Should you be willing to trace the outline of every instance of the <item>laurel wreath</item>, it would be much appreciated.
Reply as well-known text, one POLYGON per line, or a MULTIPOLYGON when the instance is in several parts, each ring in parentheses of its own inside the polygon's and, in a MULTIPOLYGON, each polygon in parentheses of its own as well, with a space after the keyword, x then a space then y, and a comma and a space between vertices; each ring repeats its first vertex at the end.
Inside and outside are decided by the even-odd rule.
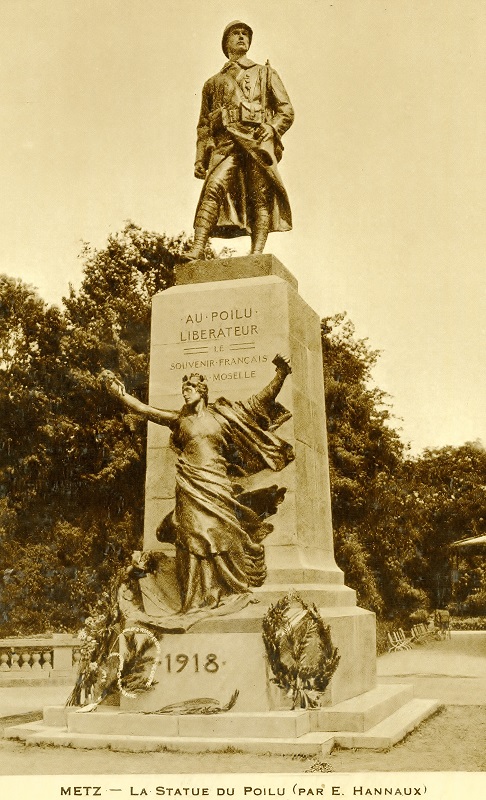
POLYGON ((113 656, 117 656, 119 661, 117 672, 117 685, 120 692, 124 697, 132 699, 137 697, 140 692, 149 689, 154 682, 157 667, 161 662, 161 649, 159 641, 153 633, 144 627, 130 627, 125 629, 118 635, 118 641, 120 641, 121 637, 128 633, 145 635, 155 648, 157 654, 154 659, 147 679, 141 682, 136 691, 130 692, 122 685, 122 680, 125 664, 125 659, 119 651, 112 654, 113 656))
POLYGON ((333 645, 331 637, 330 626, 325 624, 314 604, 307 605, 296 592, 290 592, 270 607, 263 620, 262 633, 268 661, 273 674, 273 681, 292 698, 292 709, 315 707, 319 705, 322 696, 338 666, 340 659, 338 651, 333 645))
POLYGON ((161 648, 157 637, 149 630, 140 626, 126 628, 114 638, 110 651, 102 664, 92 661, 80 671, 75 687, 68 700, 67 705, 81 705, 81 711, 87 712, 95 710, 108 696, 118 691, 126 698, 134 699, 139 694, 150 689, 154 685, 156 669, 161 662, 161 648), (118 661, 116 676, 109 679, 107 665, 112 658, 118 661), (120 645, 122 636, 125 640, 125 656, 120 651, 120 645), (146 639, 137 644, 135 634, 143 635, 146 639), (156 651, 156 656, 152 657, 146 653, 154 647, 156 651), (145 672, 150 661, 152 662, 149 674, 145 678, 145 672), (96 699, 93 692, 95 685, 98 689, 96 699))

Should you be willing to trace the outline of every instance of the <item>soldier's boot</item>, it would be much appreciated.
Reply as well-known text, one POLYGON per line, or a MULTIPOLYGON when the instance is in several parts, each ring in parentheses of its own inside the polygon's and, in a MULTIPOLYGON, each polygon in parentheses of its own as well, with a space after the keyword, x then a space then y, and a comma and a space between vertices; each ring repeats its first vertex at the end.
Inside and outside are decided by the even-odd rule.
POLYGON ((181 260, 188 261, 200 260, 205 258, 205 252, 211 231, 217 221, 218 215, 218 209, 217 204, 213 201, 203 201, 197 213, 195 224, 194 240, 191 249, 185 253, 181 254, 181 260))
POLYGON ((260 211, 257 216, 251 233, 251 253, 254 254, 263 253, 264 248, 267 240, 270 224, 270 219, 268 211, 260 211))
POLYGON ((205 252, 209 237, 209 228, 202 226, 197 226, 195 229, 193 245, 189 251, 182 253, 180 257, 182 261, 190 261, 204 259, 205 252))

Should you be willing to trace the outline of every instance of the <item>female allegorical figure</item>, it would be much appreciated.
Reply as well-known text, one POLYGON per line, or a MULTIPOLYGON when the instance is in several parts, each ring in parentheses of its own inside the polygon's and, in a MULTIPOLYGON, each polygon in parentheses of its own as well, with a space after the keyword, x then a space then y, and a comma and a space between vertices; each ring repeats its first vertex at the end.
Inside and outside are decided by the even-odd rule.
POLYGON ((244 402, 230 402, 222 397, 208 405, 208 388, 205 378, 198 374, 184 376, 182 386, 184 405, 180 411, 161 410, 145 404, 125 392, 123 384, 108 370, 101 375, 111 393, 119 397, 126 406, 153 422, 169 427, 171 431, 171 445, 177 451, 175 509, 162 521, 157 533, 158 540, 174 542, 176 547, 176 572, 181 604, 179 614, 219 608, 235 595, 248 595, 252 588, 262 584, 266 573, 262 540, 273 528, 265 519, 276 512, 278 503, 282 501, 286 489, 275 486, 244 493, 242 487, 232 482, 235 477, 254 474, 266 468, 281 471, 294 457, 292 447, 272 432, 291 415, 275 400, 287 376, 291 371, 289 360, 277 355, 274 361, 276 373, 272 381, 261 391, 244 402))

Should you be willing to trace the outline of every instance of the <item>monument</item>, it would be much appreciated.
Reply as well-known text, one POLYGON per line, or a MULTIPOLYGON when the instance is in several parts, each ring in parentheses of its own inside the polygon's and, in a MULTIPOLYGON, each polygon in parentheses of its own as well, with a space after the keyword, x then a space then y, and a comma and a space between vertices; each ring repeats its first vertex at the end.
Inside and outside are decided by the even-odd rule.
POLYGON ((122 583, 118 597, 122 626, 154 644, 148 691, 136 695, 121 691, 119 708, 97 706, 90 714, 71 709, 47 709, 44 722, 51 730, 13 729, 12 735, 81 747, 89 742, 121 749, 216 750, 228 745, 253 752, 326 754, 337 743, 345 747, 389 747, 437 708, 436 701, 414 700, 412 686, 376 685, 375 615, 357 606, 355 591, 347 587, 334 558, 320 320, 299 295, 296 278, 273 256, 262 254, 269 232, 291 228, 290 205, 276 165, 282 153, 281 137, 293 121, 293 109, 279 76, 268 64, 263 67, 246 58, 253 33, 249 25, 235 20, 223 32, 222 48, 229 61, 204 86, 198 137, 195 175, 205 180, 196 214, 194 245, 177 269, 176 285, 153 297, 148 405, 127 394, 120 379, 107 371, 102 375, 105 386, 131 410, 149 419, 143 550, 135 555, 136 587, 122 583), (301 646, 304 625, 310 667, 297 677, 315 690, 286 692, 277 671, 291 671, 289 654, 281 654, 278 670, 269 655, 268 638, 275 654, 289 642, 301 646), (245 257, 204 260, 209 236, 251 235, 251 254, 245 257), (285 607, 279 630, 268 624, 285 607), (322 681, 315 667, 328 672, 322 681))

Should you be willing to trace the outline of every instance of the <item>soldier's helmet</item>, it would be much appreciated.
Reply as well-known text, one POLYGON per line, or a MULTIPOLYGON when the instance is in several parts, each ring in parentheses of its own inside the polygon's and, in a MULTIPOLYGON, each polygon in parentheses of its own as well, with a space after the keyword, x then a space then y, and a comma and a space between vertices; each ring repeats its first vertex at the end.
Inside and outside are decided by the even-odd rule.
POLYGON ((232 29, 236 27, 244 27, 247 31, 249 36, 249 40, 250 46, 252 40, 253 32, 250 26, 243 22, 238 20, 234 20, 227 25, 224 30, 222 38, 222 48, 225 55, 228 59, 228 54, 226 45, 228 36, 232 29))

